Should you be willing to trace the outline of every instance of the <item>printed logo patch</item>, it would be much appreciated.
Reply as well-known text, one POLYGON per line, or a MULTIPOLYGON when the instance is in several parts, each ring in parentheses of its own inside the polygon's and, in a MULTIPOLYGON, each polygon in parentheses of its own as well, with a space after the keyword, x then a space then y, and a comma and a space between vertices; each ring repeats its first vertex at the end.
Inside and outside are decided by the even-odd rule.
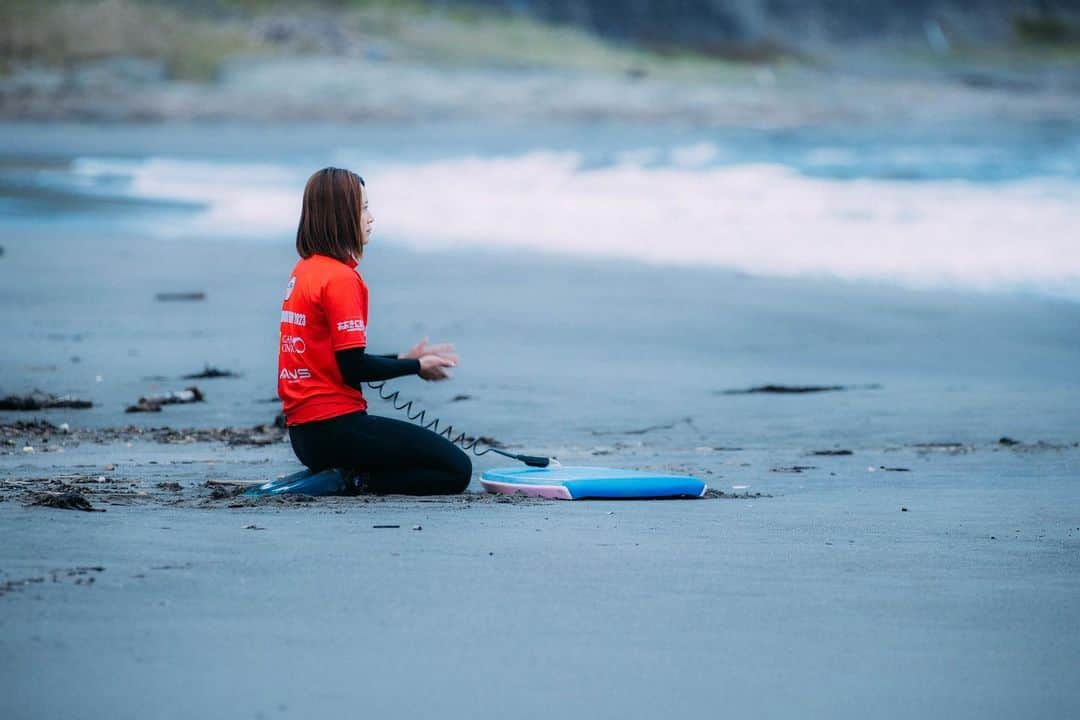
POLYGON ((306 350, 306 343, 300 336, 290 336, 286 335, 281 337, 281 348, 282 352, 287 353, 303 354, 306 350))
POLYGON ((306 321, 307 319, 305 314, 286 310, 283 310, 281 316, 281 323, 293 324, 299 326, 306 326, 306 321))
POLYGON ((296 277, 292 276, 288 282, 284 298, 287 301, 290 297, 295 287, 296 283, 296 277))
POLYGON ((365 323, 360 319, 351 319, 343 321, 337 323, 336 327, 338 331, 349 332, 365 332, 365 323))
POLYGON ((286 380, 290 382, 294 382, 305 379, 310 379, 311 375, 310 370, 306 368, 299 368, 295 370, 291 370, 287 368, 283 368, 279 374, 279 379, 286 380))

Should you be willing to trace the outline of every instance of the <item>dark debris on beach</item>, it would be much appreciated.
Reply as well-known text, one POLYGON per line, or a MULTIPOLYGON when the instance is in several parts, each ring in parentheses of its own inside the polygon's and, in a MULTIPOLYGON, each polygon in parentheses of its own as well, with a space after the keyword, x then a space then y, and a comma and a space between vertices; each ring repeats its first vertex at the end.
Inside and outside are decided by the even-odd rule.
POLYGON ((219 442, 231 446, 263 446, 281 442, 287 437, 284 427, 276 423, 261 424, 246 428, 223 427, 219 428, 198 428, 146 427, 134 426, 74 429, 69 428, 66 423, 58 426, 47 420, 35 420, 0 423, 0 454, 8 454, 22 448, 22 452, 47 452, 65 447, 76 446, 83 442, 102 444, 140 440, 172 445, 212 442, 219 442))
POLYGON ((196 386, 191 386, 182 390, 162 394, 140 397, 136 403, 126 408, 125 413, 152 412, 160 412, 165 405, 205 402, 205 394, 196 386))
POLYGON ((160 302, 191 301, 202 301, 206 299, 206 293, 202 291, 191 291, 187 292, 160 292, 155 295, 155 299, 160 302))
POLYGON ((772 495, 759 492, 751 492, 747 491, 742 493, 734 492, 727 492, 709 488, 703 497, 707 499, 746 499, 771 498, 772 495))
POLYGON ((85 409, 93 407, 92 401, 80 399, 70 395, 58 396, 54 394, 35 391, 26 395, 10 395, 0 398, 0 410, 17 411, 34 411, 48 409, 85 409))
POLYGON ((766 394, 810 394, 828 392, 837 392, 855 390, 872 390, 881 389, 881 385, 877 384, 855 385, 796 385, 768 384, 741 389, 731 389, 720 391, 716 394, 725 395, 766 394))
MULTIPOLYGON (((1007 451, 1018 453, 1061 451, 1073 448, 1080 447, 1080 441, 1068 442, 1052 442, 1041 440, 1033 442, 1024 442, 1008 436, 1002 436, 989 448, 993 451, 1007 451)), ((916 443, 906 446, 913 449, 920 455, 940 454, 953 455, 961 455, 976 452, 979 446, 952 441, 935 441, 931 442, 916 443)))
POLYGON ((615 435, 619 436, 632 435, 644 435, 653 432, 668 430, 673 429, 680 425, 693 425, 693 421, 691 417, 685 417, 675 421, 657 425, 648 426, 640 428, 613 431, 599 430, 594 429, 590 431, 593 436, 604 436, 615 435))
MULTIPOLYGON (((1040 440, 1032 443, 1027 443, 1013 440, 1012 442, 1001 442, 999 439, 999 446, 1013 452, 1018 453, 1053 451, 1060 451, 1072 448, 1080 447, 1080 441, 1069 443, 1061 443, 1049 442, 1040 440)), ((1009 438, 1003 438, 1006 440, 1012 440, 1009 438)))
POLYGON ((28 493, 26 505, 62 509, 77 510, 87 512, 104 512, 104 508, 95 508, 87 498, 79 490, 71 489, 65 489, 57 492, 43 491, 28 493))
POLYGON ((242 494, 245 488, 244 485, 237 483, 216 482, 211 480, 206 482, 204 486, 210 489, 210 500, 220 500, 231 499, 242 494))
POLYGON ((209 365, 205 365, 203 370, 197 373, 184 375, 182 379, 190 380, 195 379, 235 378, 240 376, 239 374, 229 370, 225 370, 209 365))
POLYGON ((76 567, 53 570, 49 571, 47 576, 34 576, 16 579, 10 579, 0 582, 0 597, 30 585, 42 584, 48 581, 54 583, 69 581, 76 585, 92 585, 95 581, 95 575, 105 571, 105 566, 77 566, 76 567))

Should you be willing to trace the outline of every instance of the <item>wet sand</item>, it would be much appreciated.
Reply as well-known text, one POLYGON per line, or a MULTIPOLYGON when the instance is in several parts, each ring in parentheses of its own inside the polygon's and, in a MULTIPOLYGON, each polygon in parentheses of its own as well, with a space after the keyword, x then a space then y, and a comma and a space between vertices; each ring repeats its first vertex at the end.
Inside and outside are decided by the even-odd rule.
POLYGON ((950 451, 913 448, 816 458, 776 451, 730 451, 686 465, 699 471, 713 467, 731 484, 750 482, 771 496, 733 501, 606 502, 500 501, 474 494, 443 499, 355 498, 249 504, 212 498, 206 480, 259 478, 286 460, 286 447, 227 449, 219 445, 83 444, 83 451, 5 459, 0 509, 0 647, 4 717, 301 717, 369 714, 468 717, 646 717, 724 712, 767 717, 1068 717, 1080 706, 1075 682, 1080 589, 1080 499, 1075 482, 1080 449, 974 447, 950 451), (105 512, 92 513, 27 506, 20 481, 65 475, 105 512), (798 473, 769 472, 773 463, 815 465, 798 473), (910 467, 909 473, 867 472, 885 463, 910 467), (78 483, 70 475, 107 475, 106 483, 78 483))
POLYGON ((615 718, 726 712, 765 717, 1067 717, 1080 708, 1080 693, 1073 682, 1080 614, 1080 446, 999 440, 840 447, 768 445, 686 447, 687 422, 665 427, 632 429, 560 449, 563 462, 661 468, 699 474, 726 495, 687 501, 568 502, 486 496, 476 482, 463 497, 237 498, 238 488, 296 468, 287 443, 228 445, 246 429, 146 431, 118 428, 57 430, 6 426, 0 473, 0 649, 5 717, 305 717, 350 714, 615 718), (44 494, 77 491, 98 513, 34 505, 44 494))

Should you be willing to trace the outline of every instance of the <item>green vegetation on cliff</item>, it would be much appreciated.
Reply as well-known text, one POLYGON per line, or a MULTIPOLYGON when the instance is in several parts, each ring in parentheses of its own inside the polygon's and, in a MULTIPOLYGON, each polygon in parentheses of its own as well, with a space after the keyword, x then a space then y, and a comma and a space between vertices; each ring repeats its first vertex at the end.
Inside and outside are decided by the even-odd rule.
POLYGON ((135 57, 162 60, 170 77, 183 80, 210 80, 223 60, 235 55, 268 54, 329 54, 358 56, 373 60, 526 68, 534 67, 614 73, 684 75, 739 73, 739 65, 689 52, 651 52, 607 41, 569 25, 553 25, 500 12, 457 7, 442 9, 417 1, 364 0, 288 3, 275 0, 206 0, 184 3, 165 0, 0 0, 0 57, 5 63, 28 62, 59 66, 108 57, 135 57))

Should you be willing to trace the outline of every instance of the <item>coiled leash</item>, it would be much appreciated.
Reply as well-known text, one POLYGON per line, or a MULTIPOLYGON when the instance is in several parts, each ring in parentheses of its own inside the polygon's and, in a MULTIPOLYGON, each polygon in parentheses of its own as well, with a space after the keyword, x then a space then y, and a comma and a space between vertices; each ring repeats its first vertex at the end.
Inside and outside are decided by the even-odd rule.
POLYGON ((386 381, 374 381, 365 383, 377 392, 381 399, 390 403, 395 410, 404 412, 408 420, 445 438, 478 457, 492 452, 521 462, 530 467, 543 468, 553 465, 558 465, 558 461, 547 457, 508 453, 495 447, 477 437, 472 437, 463 432, 455 436, 453 425, 447 424, 440 429, 441 420, 437 418, 427 421, 427 411, 423 409, 414 410, 414 400, 403 401, 399 405, 400 395, 399 390, 389 391, 386 387, 386 381), (482 443, 487 447, 477 447, 482 443))

